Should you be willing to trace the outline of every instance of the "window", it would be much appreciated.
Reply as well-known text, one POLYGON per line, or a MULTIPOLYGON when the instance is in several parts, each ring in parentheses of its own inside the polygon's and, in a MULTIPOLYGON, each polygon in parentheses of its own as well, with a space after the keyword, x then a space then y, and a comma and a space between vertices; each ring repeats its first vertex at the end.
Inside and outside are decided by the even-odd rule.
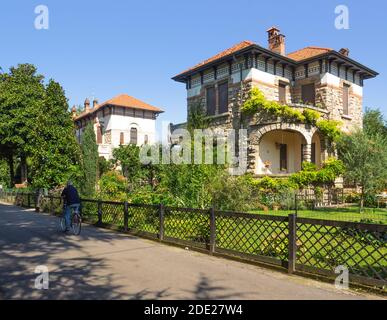
POLYGON ((137 129, 135 128, 131 128, 130 131, 130 143, 133 144, 137 145, 137 129))
POLYGON ((124 132, 121 132, 120 135, 120 145, 124 145, 124 132))
POLYGON ((286 84, 282 83, 280 83, 279 86, 279 102, 282 104, 286 104, 286 84))
POLYGON ((102 126, 98 125, 100 126, 97 126, 97 144, 102 144, 102 126))
POLYGON ((280 144, 280 171, 288 170, 287 169, 287 145, 285 144, 280 144))
POLYGON ((302 87, 302 99, 303 103, 307 104, 311 104, 314 105, 315 103, 315 85, 313 82, 312 84, 304 85, 302 87))
POLYGON ((316 144, 314 143, 312 143, 311 148, 311 162, 314 164, 316 164, 316 144))
POLYGON ((216 103, 215 88, 213 87, 208 87, 206 90, 206 94, 207 110, 207 114, 210 115, 215 115, 216 109, 216 103))
POLYGON ((351 88, 347 85, 344 85, 343 90, 343 114, 345 115, 349 115, 349 88, 351 88))
POLYGON ((228 112, 228 83, 226 82, 218 85, 218 93, 219 109, 219 113, 223 113, 228 112))
POLYGON ((148 144, 148 135, 144 135, 144 143, 145 145, 148 144))

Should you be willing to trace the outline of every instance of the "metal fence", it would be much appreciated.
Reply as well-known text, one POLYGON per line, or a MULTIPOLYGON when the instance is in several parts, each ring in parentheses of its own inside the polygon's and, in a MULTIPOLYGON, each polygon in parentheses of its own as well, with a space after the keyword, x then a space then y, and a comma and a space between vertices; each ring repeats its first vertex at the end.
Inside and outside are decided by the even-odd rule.
MULTIPOLYGON (((167 207, 160 205, 147 205, 86 199, 81 199, 81 206, 84 219, 100 227, 114 227, 125 232, 157 239, 161 241, 199 249, 208 253, 257 261, 285 269, 290 273, 310 273, 336 278, 335 269, 341 265, 348 269, 351 282, 385 288, 387 284, 387 225, 311 219, 299 217, 294 213, 284 216, 217 211, 213 209, 198 209, 167 207)), ((60 215, 62 206, 59 197, 51 196, 37 198, 32 194, 24 193, 0 192, 0 200, 26 207, 35 207, 42 211, 60 215)))

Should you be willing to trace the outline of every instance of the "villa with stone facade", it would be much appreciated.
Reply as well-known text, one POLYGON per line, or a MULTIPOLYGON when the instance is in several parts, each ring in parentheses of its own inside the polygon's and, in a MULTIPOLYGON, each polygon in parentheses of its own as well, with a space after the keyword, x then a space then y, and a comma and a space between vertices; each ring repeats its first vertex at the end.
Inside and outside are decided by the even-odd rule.
POLYGON ((144 144, 152 144, 156 142, 156 119, 159 114, 163 112, 160 108, 148 104, 126 94, 122 94, 100 104, 99 105, 97 100, 93 99, 93 105, 91 108, 89 98, 84 101, 84 110, 80 114, 76 115, 76 107, 72 108, 73 117, 76 127, 76 135, 79 142, 87 124, 92 123, 95 131, 98 148, 99 156, 111 159, 113 149, 123 145, 132 144, 140 146, 144 144))
MULTIPOLYGON (((173 77, 173 80, 184 83, 187 91, 187 112, 194 106, 202 106, 211 121, 211 128, 232 129, 246 128, 248 132, 248 170, 258 176, 267 175, 281 176, 300 171, 303 161, 314 162, 318 167, 327 158, 334 155, 327 139, 316 126, 301 123, 285 121, 280 118, 268 118, 244 117, 240 110, 252 87, 258 87, 267 100, 279 102, 302 111, 306 109, 318 111, 324 119, 337 120, 342 123, 341 130, 348 132, 356 127, 362 127, 362 108, 364 80, 376 77, 378 73, 349 57, 349 49, 334 50, 329 48, 309 46, 292 53, 286 53, 285 38, 278 28, 273 27, 268 30, 268 49, 250 41, 244 41, 216 55, 173 77)), ((171 125, 172 130, 184 126, 184 124, 171 125)))

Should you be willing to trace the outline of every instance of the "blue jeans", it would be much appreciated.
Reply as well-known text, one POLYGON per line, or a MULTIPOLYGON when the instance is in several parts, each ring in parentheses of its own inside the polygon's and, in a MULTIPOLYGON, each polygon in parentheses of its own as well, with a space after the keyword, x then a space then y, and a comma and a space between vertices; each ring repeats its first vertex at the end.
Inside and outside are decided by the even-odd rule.
POLYGON ((66 228, 69 228, 71 225, 71 211, 73 210, 77 210, 79 213, 79 210, 80 204, 73 204, 71 205, 66 205, 64 216, 66 224, 66 228))

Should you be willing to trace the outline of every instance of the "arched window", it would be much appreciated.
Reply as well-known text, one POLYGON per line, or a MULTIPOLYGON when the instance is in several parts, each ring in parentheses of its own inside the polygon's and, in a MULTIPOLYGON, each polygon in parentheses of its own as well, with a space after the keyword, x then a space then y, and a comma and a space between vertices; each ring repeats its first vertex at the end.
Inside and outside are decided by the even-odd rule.
POLYGON ((148 144, 149 138, 148 140, 148 135, 144 135, 144 143, 145 145, 148 144))
POLYGON ((130 130, 130 143, 133 144, 137 145, 137 128, 133 128, 133 126, 130 130))

